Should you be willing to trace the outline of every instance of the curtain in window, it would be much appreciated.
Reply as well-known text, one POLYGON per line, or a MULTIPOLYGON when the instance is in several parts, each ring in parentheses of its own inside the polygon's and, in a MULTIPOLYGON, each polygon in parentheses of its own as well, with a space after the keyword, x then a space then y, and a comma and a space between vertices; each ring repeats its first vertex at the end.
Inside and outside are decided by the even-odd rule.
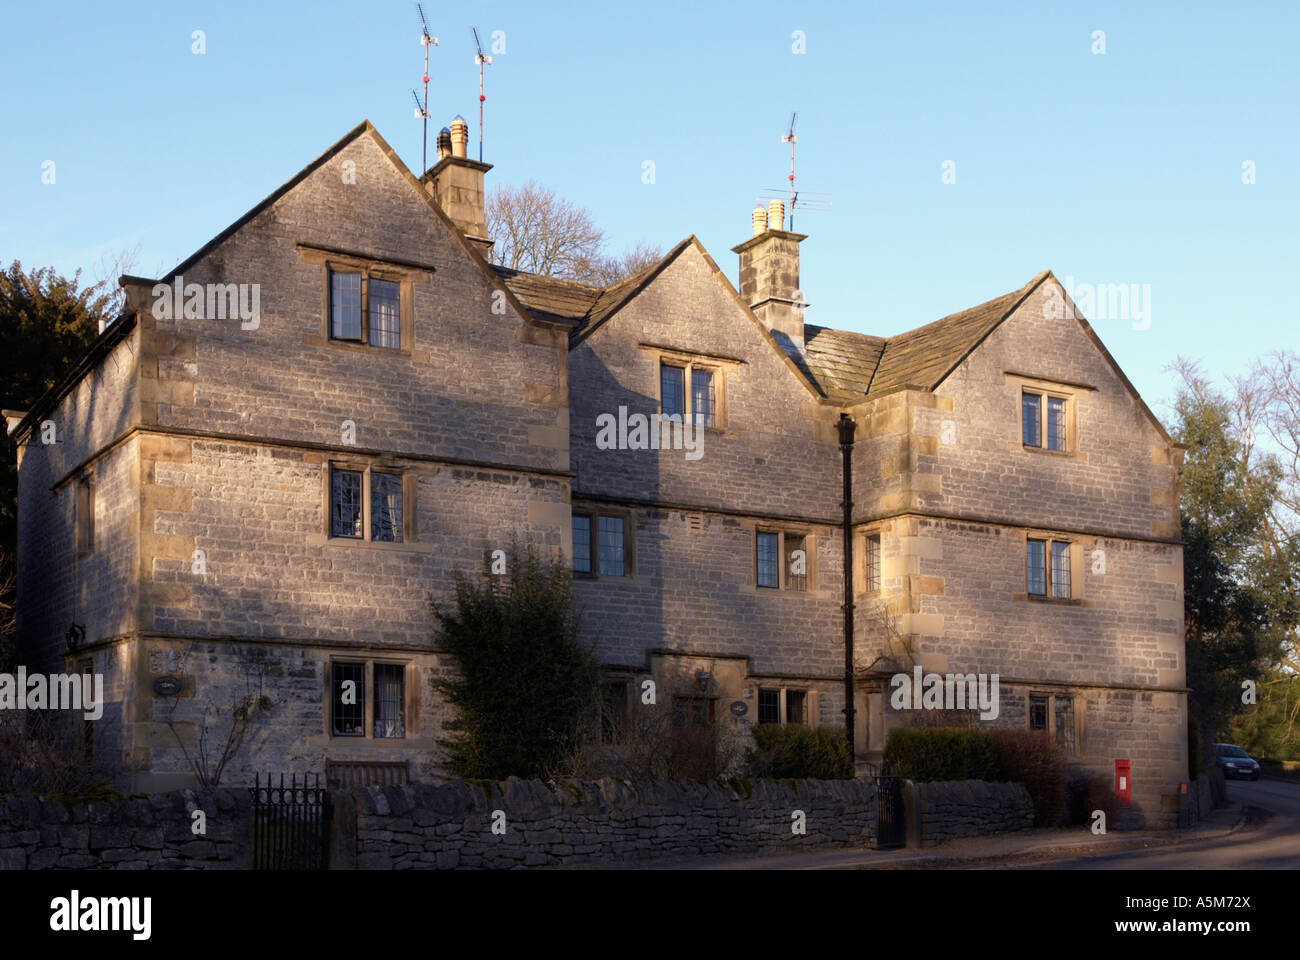
POLYGON ((371 278, 369 282, 368 298, 369 318, 369 343, 374 346, 396 349, 400 348, 400 285, 395 282, 371 278))
POLYGON ((691 376, 692 400, 692 413, 695 423, 710 426, 715 426, 715 408, 713 374, 709 371, 692 369, 691 376))
POLYGON ((1054 700, 1055 708, 1055 721, 1057 741, 1067 753, 1073 754, 1076 748, 1072 698, 1065 696, 1055 696, 1054 700))
POLYGON ((371 472, 371 539, 375 541, 402 542, 402 479, 401 475, 371 472))
POLYGON ((404 669, 403 665, 383 664, 376 664, 374 668, 375 688, 375 712, 373 736, 377 738, 401 738, 405 736, 404 721, 404 669))

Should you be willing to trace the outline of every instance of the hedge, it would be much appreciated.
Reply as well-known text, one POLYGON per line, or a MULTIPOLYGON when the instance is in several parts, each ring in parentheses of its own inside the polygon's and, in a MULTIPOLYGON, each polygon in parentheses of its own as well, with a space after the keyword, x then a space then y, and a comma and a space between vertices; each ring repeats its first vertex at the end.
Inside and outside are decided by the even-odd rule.
POLYGON ((988 732, 983 730, 935 727, 931 728, 900 728, 890 732, 884 754, 884 763, 888 773, 918 782, 969 780, 997 781, 1001 778, 988 732))
POLYGON ((813 728, 797 725, 760 724, 753 729, 756 746, 747 753, 748 775, 755 778, 778 779, 788 778, 849 779, 855 774, 844 729, 840 727, 823 727, 813 728))

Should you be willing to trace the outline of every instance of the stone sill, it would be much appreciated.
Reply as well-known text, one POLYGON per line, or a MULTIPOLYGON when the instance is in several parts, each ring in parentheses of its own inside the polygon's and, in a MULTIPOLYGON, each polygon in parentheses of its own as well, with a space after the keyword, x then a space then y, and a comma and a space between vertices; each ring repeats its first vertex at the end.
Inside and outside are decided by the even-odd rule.
POLYGON ((373 550, 432 554, 435 549, 435 544, 416 541, 393 542, 385 541, 376 541, 339 537, 329 537, 318 534, 308 537, 308 546, 315 546, 364 549, 373 550))

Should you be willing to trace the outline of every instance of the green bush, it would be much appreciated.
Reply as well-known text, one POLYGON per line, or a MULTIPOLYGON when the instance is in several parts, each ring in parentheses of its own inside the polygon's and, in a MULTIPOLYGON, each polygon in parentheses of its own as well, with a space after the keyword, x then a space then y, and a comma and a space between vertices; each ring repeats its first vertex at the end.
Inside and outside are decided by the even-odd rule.
POLYGON ((1000 779, 988 732, 982 730, 937 727, 933 728, 901 728, 890 731, 884 754, 885 767, 892 774, 918 782, 933 782, 971 779, 993 781, 1000 779))
POLYGON ((749 750, 746 757, 748 776, 755 778, 781 779, 785 778, 850 779, 855 775, 846 736, 843 727, 822 727, 814 728, 798 725, 761 724, 754 728, 755 748, 749 750))
POLYGON ((594 656, 579 640, 568 566, 559 559, 542 560, 531 548, 523 553, 513 544, 507 552, 504 573, 493 573, 491 555, 485 553, 483 574, 476 581, 457 573, 450 609, 433 603, 439 649, 454 655, 458 669, 454 676, 432 678, 433 688, 457 709, 456 717, 444 726, 452 735, 438 740, 448 752, 448 766, 455 775, 466 778, 543 778, 579 741, 585 723, 594 715, 597 668, 594 656))
POLYGON ((1034 804, 1035 826, 1046 827, 1062 826, 1065 821, 1067 812, 1067 765, 1056 745, 1046 732, 1017 729, 993 729, 989 734, 997 765, 1001 773, 1000 779, 1025 785, 1034 804))

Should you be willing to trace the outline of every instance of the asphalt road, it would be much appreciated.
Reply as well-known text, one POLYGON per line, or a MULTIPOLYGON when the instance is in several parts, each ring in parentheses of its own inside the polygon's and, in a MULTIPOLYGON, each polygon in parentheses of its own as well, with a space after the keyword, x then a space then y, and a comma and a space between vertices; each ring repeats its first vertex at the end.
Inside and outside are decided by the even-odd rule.
POLYGON ((1252 820, 1257 810, 1264 818, 1259 822, 1222 838, 1146 850, 1129 850, 1101 856, 1052 861, 1048 863, 1024 864, 1029 869, 1112 870, 1134 869, 1177 870, 1235 869, 1300 869, 1300 783, 1262 779, 1258 781, 1228 781, 1229 799, 1252 808, 1252 820))

